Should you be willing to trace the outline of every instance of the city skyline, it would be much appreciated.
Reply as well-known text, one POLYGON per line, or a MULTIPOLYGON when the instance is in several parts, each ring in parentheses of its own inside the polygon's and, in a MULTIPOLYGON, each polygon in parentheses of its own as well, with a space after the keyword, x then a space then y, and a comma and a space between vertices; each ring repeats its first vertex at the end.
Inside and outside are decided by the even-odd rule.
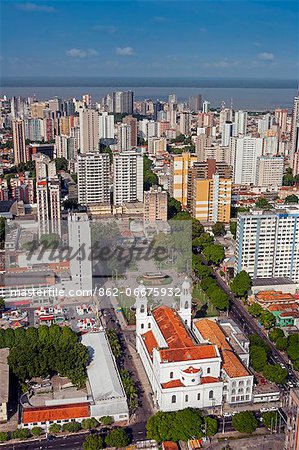
POLYGON ((129 1, 78 2, 54 1, 19 2, 2 1, 2 46, 1 51, 2 77, 25 76, 99 76, 220 77, 296 79, 298 71, 297 26, 298 6, 296 1, 276 2, 261 1, 185 2, 160 1, 143 2, 129 1), (13 34, 10 28, 13 22, 13 34))

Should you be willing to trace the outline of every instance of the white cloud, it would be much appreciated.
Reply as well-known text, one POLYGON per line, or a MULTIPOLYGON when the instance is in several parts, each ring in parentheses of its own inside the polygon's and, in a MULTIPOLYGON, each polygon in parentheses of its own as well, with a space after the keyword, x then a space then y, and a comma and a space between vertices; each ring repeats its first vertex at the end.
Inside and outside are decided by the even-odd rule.
POLYGON ((95 25, 93 28, 94 31, 98 31, 110 34, 114 34, 117 30, 117 27, 113 25, 106 25, 108 26, 102 25, 95 25))
POLYGON ((132 56, 134 53, 134 51, 132 47, 128 46, 124 47, 117 47, 115 50, 116 54, 122 56, 132 56))
POLYGON ((84 50, 84 49, 73 48, 68 50, 67 49, 66 54, 69 56, 75 58, 85 58, 89 56, 94 56, 98 55, 98 52, 96 50, 92 49, 88 49, 84 50))
POLYGON ((260 61, 273 62, 275 58, 273 53, 267 52, 261 52, 263 53, 259 53, 258 56, 257 56, 260 61))
POLYGON ((17 8, 23 10, 23 11, 34 12, 42 12, 51 13, 55 12, 55 8, 43 4, 39 4, 28 2, 24 3, 17 3, 17 8))

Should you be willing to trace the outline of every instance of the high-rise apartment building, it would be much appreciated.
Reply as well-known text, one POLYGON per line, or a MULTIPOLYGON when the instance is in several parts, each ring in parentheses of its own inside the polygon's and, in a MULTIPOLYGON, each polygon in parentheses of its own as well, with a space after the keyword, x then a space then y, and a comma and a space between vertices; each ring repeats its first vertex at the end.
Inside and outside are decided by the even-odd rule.
POLYGON ((80 109, 79 117, 80 121, 80 152, 83 154, 93 152, 98 152, 99 148, 99 115, 97 111, 90 109, 80 109))
POLYGON ((14 163, 17 164, 28 161, 27 160, 26 154, 25 133, 25 129, 24 120, 20 119, 16 119, 12 121, 13 146, 14 158, 14 163))
POLYGON ((123 123, 118 126, 118 128, 117 147, 120 152, 124 151, 128 151, 132 149, 131 142, 131 126, 127 124, 123 123))
POLYGON ((193 112, 199 112, 202 108, 202 96, 199 94, 194 96, 189 97, 189 103, 188 101, 189 109, 193 112))
POLYGON ((176 155, 172 157, 171 164, 171 175, 170 179, 171 181, 170 192, 173 197, 177 200, 181 202, 182 206, 187 207, 188 174, 189 170, 197 159, 197 155, 192 155, 187 152, 185 152, 180 155, 176 155))
POLYGON ((138 128, 138 123, 137 119, 132 116, 125 116, 127 117, 123 118, 123 123, 129 125, 131 128, 131 146, 132 148, 137 146, 138 128))
POLYGON ((262 156, 263 150, 263 138, 257 138, 246 136, 242 137, 231 138, 230 142, 231 154, 231 164, 233 168, 233 180, 235 184, 246 184, 250 185, 255 183, 257 164, 257 158, 262 156))
POLYGON ((162 188, 155 186, 156 187, 151 187, 149 191, 144 191, 144 220, 150 222, 163 221, 167 221, 167 192, 162 190, 162 188))
POLYGON ((291 135, 290 146, 290 160, 291 166, 293 170, 293 175, 295 175, 299 174, 299 96, 298 96, 294 98, 293 110, 292 115, 291 135))
POLYGON ((143 201, 143 157, 141 154, 127 151, 128 152, 122 152, 114 155, 113 160, 113 201, 114 205, 121 205, 127 202, 143 201))
POLYGON ((179 118, 179 129, 180 133, 186 135, 190 134, 191 126, 191 114, 188 112, 181 112, 179 118))
POLYGON ((235 112, 234 123, 235 121, 235 135, 237 136, 242 135, 246 135, 247 127, 247 112, 245 111, 240 110, 235 112))
POLYGON ((284 156, 275 156, 268 155, 262 156, 257 158, 256 178, 255 185, 261 187, 266 187, 266 188, 271 186, 276 187, 281 187, 283 178, 284 168, 284 156))
POLYGON ((233 115, 233 111, 231 109, 227 108, 222 108, 220 112, 219 121, 219 128, 220 132, 221 132, 223 124, 226 122, 232 122, 233 115))
POLYGON ((275 116, 276 124, 279 126, 280 130, 280 134, 282 134, 286 133, 287 129, 287 123, 288 113, 288 109, 283 109, 277 108, 275 111, 275 116))
POLYGON ((132 114, 133 112, 133 92, 131 91, 119 91, 117 92, 113 92, 112 94, 112 98, 113 112, 115 113, 128 114, 132 114))
POLYGON ((36 187, 37 209, 39 232, 40 236, 44 234, 52 233, 61 234, 61 226, 60 222, 61 218, 61 208, 60 183, 56 171, 55 162, 50 160, 47 156, 40 153, 35 156, 36 166, 36 187))
POLYGON ((78 155, 77 162, 78 166, 78 200, 80 204, 88 206, 103 203, 110 203, 109 175, 110 171, 110 163, 108 154, 102 154, 88 153, 84 155, 78 155))
POLYGON ((230 121, 225 121, 227 122, 223 123, 221 132, 222 134, 221 141, 221 145, 224 146, 228 146, 230 142, 231 137, 235 135, 235 124, 230 121))
POLYGON ((206 114, 209 113, 210 109, 210 102, 206 100, 205 100, 202 105, 202 112, 206 114))
POLYGON ((102 112, 99 116, 99 139, 114 139, 115 135, 114 116, 115 115, 109 114, 107 113, 109 112, 102 112))
POLYGON ((198 114, 198 127, 202 128, 215 126, 214 125, 214 113, 212 112, 202 112, 198 114))
POLYGON ((262 278, 285 277, 291 278, 295 282, 299 283, 299 205, 287 207, 277 207, 271 211, 252 210, 250 213, 242 213, 238 215, 237 228, 235 263, 235 273, 245 270, 252 278, 262 278))

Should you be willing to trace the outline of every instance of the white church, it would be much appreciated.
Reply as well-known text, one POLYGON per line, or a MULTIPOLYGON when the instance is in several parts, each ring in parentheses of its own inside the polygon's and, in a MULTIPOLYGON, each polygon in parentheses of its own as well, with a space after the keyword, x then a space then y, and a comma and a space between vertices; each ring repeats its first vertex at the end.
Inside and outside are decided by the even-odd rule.
POLYGON ((252 401, 253 377, 248 370, 249 358, 248 342, 239 342, 241 350, 237 356, 234 352, 228 338, 218 323, 213 319, 200 319, 193 322, 191 312, 192 300, 190 283, 187 279, 183 282, 178 309, 174 309, 167 306, 160 306, 150 311, 144 286, 139 286, 136 298, 136 346, 154 393, 155 400, 160 410, 165 411, 179 410, 187 407, 208 408, 219 406, 225 402, 233 404, 246 403, 252 401))

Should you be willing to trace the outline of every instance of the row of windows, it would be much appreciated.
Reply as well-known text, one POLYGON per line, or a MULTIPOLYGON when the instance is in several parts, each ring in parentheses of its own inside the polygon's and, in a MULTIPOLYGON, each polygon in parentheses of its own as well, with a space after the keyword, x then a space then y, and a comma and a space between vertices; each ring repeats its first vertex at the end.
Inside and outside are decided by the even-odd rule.
MULTIPOLYGON (((172 404, 175 404, 177 400, 177 396, 176 395, 172 395, 172 399, 171 400, 172 404)), ((213 390, 210 390, 209 393, 209 399, 213 400, 212 399, 214 398, 214 394, 213 390)), ((185 395, 185 402, 188 402, 189 398, 189 396, 187 395, 185 395)), ((200 400, 201 395, 199 392, 197 395, 197 400, 200 400)))

